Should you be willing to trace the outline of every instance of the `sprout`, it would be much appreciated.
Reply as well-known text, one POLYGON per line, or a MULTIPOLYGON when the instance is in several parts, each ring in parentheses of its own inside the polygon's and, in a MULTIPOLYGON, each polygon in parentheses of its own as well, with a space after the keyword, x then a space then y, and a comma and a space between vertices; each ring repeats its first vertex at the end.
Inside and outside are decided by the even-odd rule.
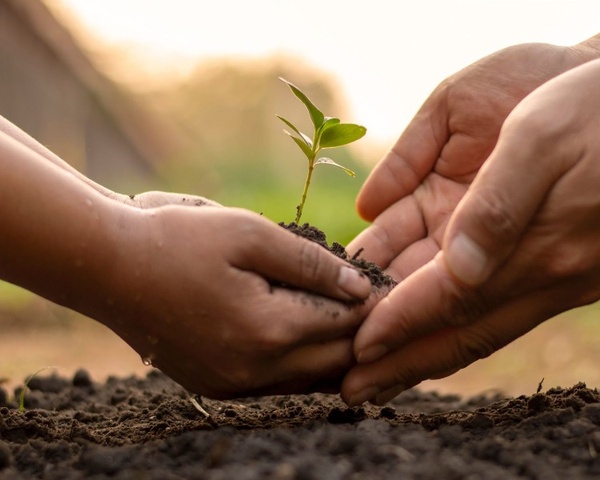
POLYGON ((341 123, 339 118, 325 116, 300 89, 288 81, 280 77, 280 80, 287 84, 293 93, 306 107, 310 116, 314 129, 312 137, 303 133, 289 121, 281 116, 276 116, 292 131, 284 130, 292 139, 304 154, 308 161, 308 170, 300 202, 296 208, 297 212, 295 222, 299 223, 301 218, 315 166, 320 165, 332 165, 343 170, 349 175, 354 177, 356 173, 327 157, 318 157, 319 152, 324 149, 329 149, 349 144, 363 137, 366 132, 366 128, 357 124, 341 123))

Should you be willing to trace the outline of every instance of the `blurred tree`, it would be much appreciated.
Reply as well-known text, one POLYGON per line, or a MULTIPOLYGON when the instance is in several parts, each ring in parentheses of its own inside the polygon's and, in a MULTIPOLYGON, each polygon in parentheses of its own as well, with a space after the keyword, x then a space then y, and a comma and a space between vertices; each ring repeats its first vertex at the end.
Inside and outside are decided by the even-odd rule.
MULTIPOLYGON (((304 170, 304 164, 286 158, 298 156, 295 148, 281 135, 282 126, 275 116, 278 112, 289 118, 305 119, 306 115, 301 106, 297 105, 286 86, 277 79, 281 76, 299 84, 324 111, 344 116, 344 102, 329 77, 296 61, 277 57, 259 60, 219 59, 200 64, 186 82, 152 94, 162 111, 193 139, 192 148, 166 168, 175 172, 187 171, 187 178, 194 165, 203 165, 229 176, 231 172, 243 168, 245 173, 284 179, 304 170)), ((176 183, 184 180, 179 174, 168 175, 176 183)))

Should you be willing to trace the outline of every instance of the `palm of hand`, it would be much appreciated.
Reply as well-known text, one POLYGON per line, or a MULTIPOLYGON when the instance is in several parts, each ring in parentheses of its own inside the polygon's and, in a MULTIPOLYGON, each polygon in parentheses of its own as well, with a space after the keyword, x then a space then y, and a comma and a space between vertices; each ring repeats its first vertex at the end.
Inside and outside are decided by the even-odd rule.
POLYGON ((572 66, 575 60, 569 49, 541 44, 527 44, 508 48, 481 60, 447 79, 430 96, 393 148, 374 170, 360 193, 357 204, 361 217, 374 222, 349 245, 349 251, 364 248, 365 257, 379 264, 397 280, 401 280, 432 259, 439 250, 449 219, 496 144, 503 122, 515 106, 535 88, 572 66))

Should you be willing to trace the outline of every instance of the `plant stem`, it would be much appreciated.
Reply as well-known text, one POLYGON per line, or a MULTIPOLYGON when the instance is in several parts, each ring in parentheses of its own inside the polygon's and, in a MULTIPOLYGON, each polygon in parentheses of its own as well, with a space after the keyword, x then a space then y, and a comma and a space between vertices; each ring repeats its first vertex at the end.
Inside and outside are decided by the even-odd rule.
POLYGON ((307 193, 311 182, 312 175, 314 168, 314 158, 311 160, 309 160, 309 165, 308 170, 300 203, 297 206, 297 214, 295 220, 295 224, 299 224, 303 212, 303 208, 307 197, 307 193))

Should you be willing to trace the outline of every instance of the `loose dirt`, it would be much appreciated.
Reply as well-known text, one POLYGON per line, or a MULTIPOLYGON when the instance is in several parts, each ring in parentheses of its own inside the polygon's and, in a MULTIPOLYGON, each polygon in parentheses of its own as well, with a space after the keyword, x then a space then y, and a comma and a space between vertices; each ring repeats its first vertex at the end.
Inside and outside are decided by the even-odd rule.
MULTIPOLYGON (((22 412, 18 404, 22 386, 10 392, 0 386, 0 480, 129 479, 267 480, 450 479, 591 479, 600 477, 600 393, 580 383, 570 388, 553 388, 528 396, 509 397, 498 394, 483 394, 467 398, 415 389, 404 393, 383 408, 370 405, 348 408, 337 395, 318 394, 245 398, 225 402, 195 397, 154 369, 145 377, 112 377, 97 383, 86 370, 79 369, 72 377, 39 374, 29 382, 22 412)), ((395 282, 358 257, 350 258, 342 247, 334 243, 330 250, 359 267, 377 288, 390 288, 395 282)))
POLYGON ((157 370, 142 378, 110 378, 104 383, 95 383, 83 369, 69 379, 54 375, 34 377, 25 395, 25 411, 17 410, 18 388, 12 397, 0 388, 0 478, 4 480, 49 479, 248 479, 297 480, 322 479, 591 479, 600 476, 600 394, 580 383, 568 389, 554 388, 526 397, 479 396, 466 399, 453 395, 408 391, 383 408, 370 405, 347 408, 336 395, 319 394, 238 399, 228 402, 194 398, 157 370))

